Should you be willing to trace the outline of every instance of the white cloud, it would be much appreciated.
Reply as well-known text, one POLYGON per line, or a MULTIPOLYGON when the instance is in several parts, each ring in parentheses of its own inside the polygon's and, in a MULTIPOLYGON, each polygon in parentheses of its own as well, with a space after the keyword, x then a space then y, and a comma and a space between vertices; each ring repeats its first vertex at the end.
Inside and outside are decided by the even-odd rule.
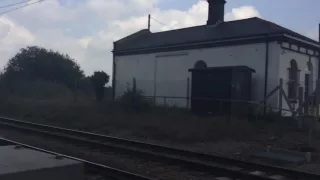
POLYGON ((83 37, 85 38, 81 38, 79 41, 79 43, 82 47, 83 48, 87 48, 89 44, 92 40, 92 38, 90 37, 83 37))
POLYGON ((226 21, 228 21, 242 19, 253 17, 261 17, 261 16, 257 9, 256 9, 252 6, 244 6, 237 8, 233 8, 231 12, 228 12, 225 16, 226 21))
POLYGON ((2 41, 0 42, 6 45, 13 44, 13 45, 18 44, 26 44, 31 43, 34 41, 34 37, 30 31, 23 27, 16 24, 11 20, 8 18, 4 17, 0 17, 0 25, 1 29, 0 33, 1 39, 2 41))
MULTIPOLYGON (((9 58, 21 48, 27 45, 39 45, 47 48, 51 48, 70 55, 80 64, 87 74, 91 74, 95 70, 103 70, 112 75, 112 56, 111 51, 113 46, 113 42, 138 30, 147 28, 147 17, 150 12, 152 17, 165 24, 163 25, 153 21, 151 29, 153 32, 206 24, 208 7, 207 2, 203 1, 198 2, 185 11, 174 9, 161 10, 157 6, 157 0, 87 0, 77 1, 67 0, 63 5, 57 0, 50 0, 10 13, 4 16, 0 17, 0 53, 3 58, 0 62, 0 66, 3 66, 9 58)), ((259 12, 253 7, 248 6, 236 8, 226 14, 225 19, 230 20, 240 19, 255 16, 260 16, 259 12)))
POLYGON ((14 54, 20 47, 25 46, 34 42, 35 38, 31 32, 27 29, 22 26, 16 24, 10 19, 6 17, 0 17, 0 54, 2 58, 1 57, 0 64, 0 68, 2 69, 10 56, 14 55, 14 54))

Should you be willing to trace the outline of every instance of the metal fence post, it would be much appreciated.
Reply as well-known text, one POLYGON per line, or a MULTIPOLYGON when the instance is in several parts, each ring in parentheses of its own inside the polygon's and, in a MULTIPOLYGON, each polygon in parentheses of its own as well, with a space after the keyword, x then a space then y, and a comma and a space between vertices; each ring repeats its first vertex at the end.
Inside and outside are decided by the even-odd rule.
POLYGON ((223 101, 219 100, 219 107, 220 115, 223 115, 222 106, 222 102, 223 101))
POLYGON ((186 97, 187 103, 186 101, 187 110, 189 107, 189 97, 190 91, 189 93, 190 85, 190 79, 188 76, 187 81, 187 89, 186 93, 188 93, 186 95, 187 99, 186 97))
POLYGON ((282 115, 282 106, 283 102, 282 104, 283 98, 282 94, 283 86, 283 80, 281 77, 279 81, 279 86, 280 90, 279 91, 279 115, 282 115))
POLYGON ((136 85, 136 80, 134 76, 132 83, 132 90, 135 94, 136 92, 136 88, 137 90, 136 85))
POLYGON ((316 91, 315 96, 316 94, 316 116, 320 115, 319 114, 319 110, 320 98, 320 79, 317 79, 316 84, 316 91))
POLYGON ((317 131, 317 127, 318 121, 319 112, 320 96, 320 79, 317 79, 316 84, 316 104, 315 108, 316 107, 315 111, 316 111, 313 124, 313 129, 314 127, 315 131, 317 131))
MULTIPOLYGON (((298 108, 298 115, 299 113, 298 118, 298 128, 302 129, 300 128, 302 128, 303 114, 303 108, 298 108)), ((303 86, 302 88, 300 85, 298 94, 299 96, 299 106, 300 106, 304 103, 303 98, 303 92, 304 94, 303 90, 304 92, 303 86)))
POLYGON ((320 79, 317 79, 316 84, 316 91, 315 93, 316 97, 315 108, 315 112, 314 116, 311 120, 310 124, 309 125, 309 146, 313 145, 312 144, 312 138, 313 130, 317 130, 316 128, 318 121, 319 110, 320 96, 320 79))

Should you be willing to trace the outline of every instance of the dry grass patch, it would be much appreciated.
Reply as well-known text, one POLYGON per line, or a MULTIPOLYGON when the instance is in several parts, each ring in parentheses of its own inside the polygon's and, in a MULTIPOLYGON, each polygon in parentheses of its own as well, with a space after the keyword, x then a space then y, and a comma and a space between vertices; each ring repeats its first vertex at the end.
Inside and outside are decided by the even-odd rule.
POLYGON ((257 133, 263 133, 263 131, 245 119, 222 117, 199 117, 192 114, 186 110, 177 108, 151 107, 146 111, 140 112, 134 112, 125 110, 120 107, 118 103, 114 103, 106 102, 98 104, 93 102, 91 103, 68 103, 61 101, 21 101, 17 102, 5 102, 0 103, 0 113, 6 116, 13 117, 29 121, 83 130, 122 136, 131 136, 142 139, 149 139, 167 141, 172 141, 190 143, 194 142, 215 141, 221 140, 227 138, 240 139, 246 139, 257 133))

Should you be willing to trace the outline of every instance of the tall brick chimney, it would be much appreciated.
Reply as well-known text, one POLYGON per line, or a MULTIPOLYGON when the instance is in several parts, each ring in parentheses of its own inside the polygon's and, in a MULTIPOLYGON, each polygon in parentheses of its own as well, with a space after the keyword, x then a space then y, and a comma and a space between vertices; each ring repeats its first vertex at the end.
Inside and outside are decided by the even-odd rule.
POLYGON ((222 23, 224 20, 224 10, 226 1, 224 0, 207 0, 209 5, 208 18, 207 25, 214 25, 221 21, 222 23))

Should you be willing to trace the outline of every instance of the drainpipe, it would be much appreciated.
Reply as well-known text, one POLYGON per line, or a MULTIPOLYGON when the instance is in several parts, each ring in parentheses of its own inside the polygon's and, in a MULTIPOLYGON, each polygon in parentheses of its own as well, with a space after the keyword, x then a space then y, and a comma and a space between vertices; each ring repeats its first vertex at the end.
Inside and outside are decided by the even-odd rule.
MULTIPOLYGON (((317 52, 318 50, 318 79, 320 79, 320 48, 318 48, 317 52)), ((320 24, 319 22, 318 34, 319 38, 318 36, 319 39, 318 40, 320 44, 320 24)))
POLYGON ((266 47, 265 62, 265 75, 264 90, 264 114, 266 114, 266 109, 267 101, 266 99, 267 95, 268 81, 268 77, 269 61, 269 47, 268 34, 266 37, 266 47))
POLYGON ((113 73, 112 78, 112 99, 115 100, 115 90, 116 86, 115 88, 116 80, 116 71, 115 56, 115 52, 116 46, 114 41, 113 45, 114 44, 113 58, 113 62, 112 62, 113 64, 112 69, 113 73))
POLYGON ((319 37, 318 36, 319 39, 319 43, 320 41, 320 22, 319 25, 319 33, 318 31, 319 35, 318 33, 319 37))

